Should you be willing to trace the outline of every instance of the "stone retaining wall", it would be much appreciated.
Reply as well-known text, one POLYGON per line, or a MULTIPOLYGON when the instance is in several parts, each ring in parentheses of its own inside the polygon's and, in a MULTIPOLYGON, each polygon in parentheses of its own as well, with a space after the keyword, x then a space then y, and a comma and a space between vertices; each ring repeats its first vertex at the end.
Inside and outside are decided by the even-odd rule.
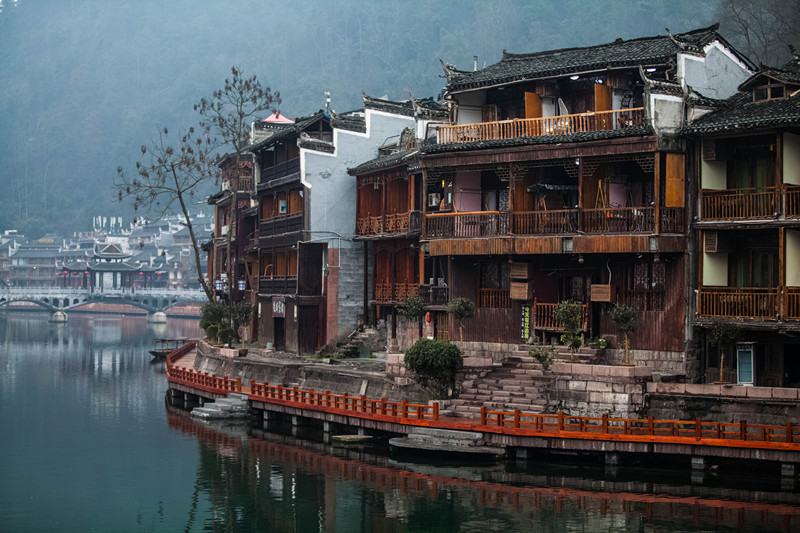
MULTIPOLYGON (((629 358, 630 362, 639 366, 645 366, 651 368, 654 373, 673 375, 687 375, 685 356, 683 352, 644 350, 637 350, 631 349, 629 352, 629 358)), ((625 349, 605 349, 606 362, 610 365, 619 365, 625 361, 625 349)))
POLYGON ((607 413, 610 417, 629 418, 638 418, 643 416, 643 403, 647 385, 652 379, 652 368, 642 366, 630 367, 569 363, 553 363, 549 373, 556 381, 547 405, 547 412, 563 411, 568 414, 584 416, 600 416, 607 413))

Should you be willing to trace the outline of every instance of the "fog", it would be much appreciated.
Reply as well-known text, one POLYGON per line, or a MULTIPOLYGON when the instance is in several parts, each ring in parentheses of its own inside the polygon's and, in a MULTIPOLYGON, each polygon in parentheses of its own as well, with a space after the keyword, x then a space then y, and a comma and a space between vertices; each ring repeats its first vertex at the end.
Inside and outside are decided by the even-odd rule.
POLYGON ((118 165, 129 168, 158 126, 176 128, 197 123, 192 105, 221 87, 233 64, 283 96, 280 112, 293 119, 325 107, 324 91, 331 91, 332 109, 341 112, 359 107, 361 91, 395 100, 438 95, 444 84, 440 60, 470 70, 476 55, 480 67, 499 61, 503 50, 521 53, 594 44, 636 37, 683 31, 712 24, 718 0, 608 1, 582 0, 535 1, 411 0, 262 1, 114 0, 0 0, 0 30, 0 230, 16 228, 33 237, 53 230, 65 234, 90 229, 92 215, 132 215, 130 205, 118 205, 113 183, 118 165))

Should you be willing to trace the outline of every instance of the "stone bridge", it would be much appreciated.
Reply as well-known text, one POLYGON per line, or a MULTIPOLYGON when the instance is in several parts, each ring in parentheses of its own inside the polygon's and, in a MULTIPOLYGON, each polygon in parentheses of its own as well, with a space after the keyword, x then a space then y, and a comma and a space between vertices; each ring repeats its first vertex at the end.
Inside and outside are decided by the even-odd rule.
POLYGON ((66 287, 14 287, 0 286, 0 310, 15 302, 29 302, 54 313, 67 311, 80 306, 92 303, 127 304, 144 310, 151 314, 159 312, 163 312, 172 307, 188 303, 201 302, 207 301, 203 291, 199 289, 169 289, 165 288, 135 289, 98 289, 66 287))

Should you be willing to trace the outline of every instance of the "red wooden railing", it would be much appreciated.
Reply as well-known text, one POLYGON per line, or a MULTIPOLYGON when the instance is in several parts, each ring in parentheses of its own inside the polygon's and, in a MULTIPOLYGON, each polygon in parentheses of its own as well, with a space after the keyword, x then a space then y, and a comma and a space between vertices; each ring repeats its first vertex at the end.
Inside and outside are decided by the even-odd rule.
POLYGON ((616 110, 583 113, 539 118, 505 120, 461 125, 441 126, 438 131, 438 144, 444 144, 509 139, 520 137, 531 137, 553 135, 559 135, 606 130, 614 130, 642 126, 644 122, 644 108, 633 108, 616 110))
POLYGON ((219 377, 216 375, 211 375, 176 365, 176 361, 196 348, 196 341, 191 341, 180 348, 167 355, 166 362, 166 373, 169 381, 180 383, 209 392, 224 394, 230 392, 243 392, 242 380, 239 378, 232 379, 227 377, 219 377))
POLYGON ((356 234, 363 236, 391 234, 402 234, 419 233, 421 230, 421 211, 408 211, 408 212, 358 218, 356 222, 356 234))
POLYGON ((384 302, 401 301, 410 297, 419 296, 419 284, 415 283, 390 283, 376 282, 375 287, 374 300, 377 302, 384 302))
POLYGON ((428 420, 439 421, 439 402, 434 402, 430 405, 410 403, 406 401, 398 402, 392 402, 383 397, 379 400, 370 399, 363 395, 359 396, 351 396, 346 393, 340 394, 335 394, 328 391, 320 392, 313 389, 301 389, 297 387, 288 388, 281 385, 270 385, 266 383, 251 382, 250 399, 272 403, 281 403, 298 404, 313 408, 323 408, 330 411, 344 411, 350 413, 405 419, 428 420))
POLYGON ((777 216, 779 212, 780 192, 778 187, 761 187, 757 188, 750 188, 715 190, 705 189, 700 190, 701 212, 702 218, 706 220, 719 219, 771 218, 777 216))
POLYGON ((779 313, 779 288, 726 287, 713 287, 701 286, 698 291, 698 313, 702 316, 757 318, 776 318, 779 313))

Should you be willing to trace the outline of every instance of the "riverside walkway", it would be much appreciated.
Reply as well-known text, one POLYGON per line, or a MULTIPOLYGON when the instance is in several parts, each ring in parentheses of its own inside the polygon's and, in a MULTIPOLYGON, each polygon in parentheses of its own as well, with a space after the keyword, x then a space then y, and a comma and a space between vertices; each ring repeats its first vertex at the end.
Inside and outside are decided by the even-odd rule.
POLYGON ((351 427, 360 431, 372 430, 407 435, 422 427, 480 433, 484 443, 490 446, 514 449, 516 457, 526 457, 529 450, 605 453, 607 463, 616 464, 618 452, 691 456, 693 468, 705 468, 707 458, 780 462, 782 475, 794 477, 796 465, 800 464, 800 428, 789 422, 783 425, 755 425, 743 421, 731 423, 691 420, 629 419, 623 418, 574 416, 561 412, 554 414, 536 414, 513 411, 498 411, 482 408, 478 418, 440 416, 439 403, 416 404, 320 391, 253 382, 247 385, 240 380, 197 372, 193 368, 197 345, 191 342, 167 356, 166 374, 171 388, 206 398, 220 398, 232 392, 247 394, 252 408, 263 412, 265 420, 273 413, 319 420, 351 427))

